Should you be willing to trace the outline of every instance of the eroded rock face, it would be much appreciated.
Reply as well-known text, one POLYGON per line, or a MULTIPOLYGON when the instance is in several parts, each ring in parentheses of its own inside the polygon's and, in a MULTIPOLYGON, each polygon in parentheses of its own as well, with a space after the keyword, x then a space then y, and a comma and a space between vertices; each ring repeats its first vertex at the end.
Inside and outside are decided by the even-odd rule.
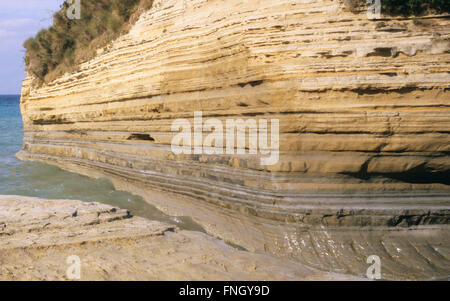
POLYGON ((182 230, 170 225, 137 217, 133 217, 125 210, 98 203, 88 203, 70 200, 49 200, 18 196, 0 196, 0 280, 67 280, 71 273, 66 273, 73 262, 66 260, 70 256, 77 256, 80 260, 80 280, 321 280, 358 280, 356 277, 325 273, 303 266, 298 263, 284 261, 270 256, 240 251, 202 233, 182 230))
MULTIPOLYGON (((93 176, 108 176, 120 187, 136 192, 166 212, 191 216, 209 232, 254 251, 262 251, 299 260, 326 269, 364 275, 366 267, 366 249, 350 247, 353 240, 383 247, 388 241, 416 241, 407 247, 412 253, 416 244, 428 248, 436 243, 422 240, 421 229, 444 242, 444 247, 434 257, 448 259, 448 230, 450 203, 449 191, 450 74, 449 18, 430 17, 419 27, 410 20, 370 21, 365 14, 355 14, 344 10, 341 1, 192 0, 182 1, 155 1, 154 7, 142 16, 130 32, 113 43, 93 60, 82 65, 78 73, 64 76, 38 89, 32 87, 30 76, 24 81, 21 104, 25 128, 24 146, 18 156, 23 159, 41 160, 74 171, 93 176), (194 111, 203 111, 203 118, 280 119, 280 158, 276 165, 266 166, 260 165, 260 155, 175 155, 169 146, 174 135, 170 127, 176 118, 186 118, 192 122, 194 111), (341 243, 350 259, 343 260, 340 251, 329 246, 341 243), (360 233, 345 240, 342 235, 344 228, 360 233), (403 233, 405 240, 389 238, 392 233, 403 233), (323 247, 335 250, 328 257, 323 254, 323 247), (157 189, 177 195, 155 193, 151 189, 157 189)), ((408 267, 387 269, 387 278, 430 278, 448 275, 448 265, 441 269, 427 259, 416 255, 418 269, 408 267)), ((392 263, 401 261, 396 254, 379 251, 381 258, 392 263)))

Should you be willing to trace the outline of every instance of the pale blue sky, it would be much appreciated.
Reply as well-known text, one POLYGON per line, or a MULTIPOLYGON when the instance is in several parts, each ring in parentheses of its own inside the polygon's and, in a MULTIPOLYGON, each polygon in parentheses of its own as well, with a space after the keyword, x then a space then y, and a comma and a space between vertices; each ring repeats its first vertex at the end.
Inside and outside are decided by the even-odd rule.
POLYGON ((23 59, 24 55, 23 42, 28 38, 35 35, 39 30, 51 26, 53 13, 57 11, 64 0, 0 0, 0 94, 20 94, 22 80, 25 76, 23 59))

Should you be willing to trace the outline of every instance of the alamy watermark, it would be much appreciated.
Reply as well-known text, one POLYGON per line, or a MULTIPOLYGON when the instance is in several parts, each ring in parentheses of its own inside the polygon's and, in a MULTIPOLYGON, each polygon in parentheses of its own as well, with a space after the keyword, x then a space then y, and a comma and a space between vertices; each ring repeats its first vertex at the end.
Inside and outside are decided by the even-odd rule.
POLYGON ((69 5, 66 12, 68 19, 73 20, 77 19, 77 20, 81 19, 81 0, 66 0, 67 4, 69 5))
POLYGON ((67 257, 66 262, 69 266, 66 271, 66 275, 69 280, 80 280, 81 278, 81 261, 79 257, 80 256, 72 255, 67 257))
POLYGON ((367 3, 370 4, 370 5, 367 11, 367 18, 372 20, 373 19, 381 19, 381 0, 366 0, 367 3))
POLYGON ((174 154, 227 154, 232 155, 236 154, 241 155, 246 154, 248 148, 248 154, 253 155, 259 155, 261 165, 273 165, 277 163, 279 159, 279 119, 270 119, 270 135, 269 132, 269 123, 267 119, 227 119, 224 124, 221 120, 214 118, 209 118, 203 121, 203 115, 201 111, 195 111, 193 126, 188 119, 177 119, 173 121, 171 128, 171 132, 179 132, 172 138, 171 149, 174 154), (205 137, 203 133, 208 133, 205 137))
POLYGON ((374 280, 378 280, 381 279, 381 261, 379 256, 375 255, 372 255, 368 257, 366 262, 369 264, 371 264, 367 270, 366 273, 367 278, 374 280))

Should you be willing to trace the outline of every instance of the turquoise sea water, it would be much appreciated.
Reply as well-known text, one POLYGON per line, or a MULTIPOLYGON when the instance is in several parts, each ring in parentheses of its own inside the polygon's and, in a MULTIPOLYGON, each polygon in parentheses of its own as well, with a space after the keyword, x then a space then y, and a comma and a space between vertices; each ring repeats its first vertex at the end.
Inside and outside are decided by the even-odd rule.
POLYGON ((127 209, 134 215, 175 224, 182 228, 201 231, 201 227, 196 224, 188 217, 173 217, 166 215, 144 201, 141 197, 125 192, 115 190, 113 185, 108 179, 93 179, 62 170, 57 167, 38 162, 22 162, 13 156, 22 148, 23 128, 19 105, 20 95, 0 95, 0 195, 15 195, 30 196, 51 199, 71 199, 92 202, 96 201, 127 209))

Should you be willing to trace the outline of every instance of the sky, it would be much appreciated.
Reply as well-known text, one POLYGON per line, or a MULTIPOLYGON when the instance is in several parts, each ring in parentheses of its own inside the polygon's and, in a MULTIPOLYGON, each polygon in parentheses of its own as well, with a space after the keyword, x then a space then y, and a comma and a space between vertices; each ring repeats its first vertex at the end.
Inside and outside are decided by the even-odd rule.
POLYGON ((0 0, 0 95, 5 94, 20 94, 22 81, 25 77, 23 60, 25 52, 23 46, 23 42, 30 37, 34 36, 40 29, 49 27, 52 23, 52 17, 54 12, 58 11, 64 0, 0 0))

